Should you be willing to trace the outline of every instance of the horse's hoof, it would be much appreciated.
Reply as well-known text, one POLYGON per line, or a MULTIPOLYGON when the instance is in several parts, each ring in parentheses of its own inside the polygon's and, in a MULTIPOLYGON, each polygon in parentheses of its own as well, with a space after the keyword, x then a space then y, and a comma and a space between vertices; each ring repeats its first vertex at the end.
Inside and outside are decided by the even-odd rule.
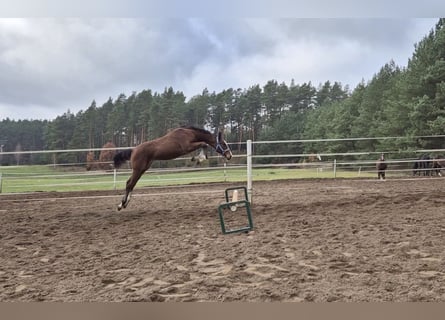
POLYGON ((119 204, 117 207, 117 208, 119 212, 122 208, 122 204, 119 204))

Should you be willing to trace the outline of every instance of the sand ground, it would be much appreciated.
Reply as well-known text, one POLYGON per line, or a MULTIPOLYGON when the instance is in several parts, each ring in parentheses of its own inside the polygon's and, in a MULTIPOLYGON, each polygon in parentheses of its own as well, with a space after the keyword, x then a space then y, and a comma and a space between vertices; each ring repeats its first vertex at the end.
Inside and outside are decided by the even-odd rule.
MULTIPOLYGON (((235 185, 217 184, 162 188, 137 188, 127 209, 118 212, 116 208, 122 192, 37 193, 24 195, 0 195, 0 301, 316 301, 445 301, 445 178, 400 180, 305 180, 254 182, 252 210, 254 231, 222 235, 217 208, 224 200, 224 190, 235 185)), ((230 225, 246 224, 247 219, 243 207, 234 212, 223 213, 230 225)))

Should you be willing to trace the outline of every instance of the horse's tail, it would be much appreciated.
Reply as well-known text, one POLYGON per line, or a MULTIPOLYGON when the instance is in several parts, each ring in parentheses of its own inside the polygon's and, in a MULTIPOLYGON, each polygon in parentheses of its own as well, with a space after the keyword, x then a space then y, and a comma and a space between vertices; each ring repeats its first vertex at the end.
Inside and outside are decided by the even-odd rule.
POLYGON ((113 159, 115 168, 119 168, 123 163, 131 158, 132 150, 133 149, 128 149, 121 151, 116 154, 113 159))

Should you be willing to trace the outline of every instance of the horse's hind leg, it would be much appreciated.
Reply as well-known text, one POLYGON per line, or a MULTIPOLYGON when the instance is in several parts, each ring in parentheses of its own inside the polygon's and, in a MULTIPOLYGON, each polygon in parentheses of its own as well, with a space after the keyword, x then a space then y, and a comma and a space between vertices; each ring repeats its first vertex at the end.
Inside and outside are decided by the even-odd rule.
POLYGON ((145 171, 146 170, 141 170, 133 169, 132 174, 126 183, 126 192, 121 202, 118 206, 118 208, 119 212, 122 208, 126 208, 129 202, 131 197, 131 193, 133 190, 137 182, 145 171))

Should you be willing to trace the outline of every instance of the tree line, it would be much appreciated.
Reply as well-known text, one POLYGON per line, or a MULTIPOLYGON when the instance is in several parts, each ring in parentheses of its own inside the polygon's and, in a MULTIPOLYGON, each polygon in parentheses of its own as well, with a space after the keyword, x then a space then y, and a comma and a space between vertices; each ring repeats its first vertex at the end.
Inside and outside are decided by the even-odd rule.
MULTIPOLYGON (((119 147, 131 147, 164 134, 172 128, 184 125, 192 125, 213 130, 224 125, 226 129, 226 137, 229 142, 242 142, 234 145, 235 151, 242 151, 243 144, 247 139, 262 140, 317 139, 396 136, 402 138, 394 140, 365 140, 307 143, 303 145, 258 145, 257 152, 266 154, 287 152, 300 153, 402 150, 413 150, 419 148, 444 148, 443 139, 429 139, 420 137, 444 134, 445 122, 445 19, 441 18, 430 32, 414 46, 414 51, 406 67, 401 68, 392 61, 387 62, 368 82, 363 81, 352 90, 338 82, 327 81, 315 87, 311 82, 297 84, 292 80, 289 85, 272 80, 261 86, 257 84, 245 89, 227 89, 220 92, 210 92, 206 89, 189 99, 181 92, 168 87, 161 94, 148 89, 129 95, 121 94, 115 99, 110 98, 99 107, 95 100, 85 109, 75 114, 68 111, 52 120, 16 120, 5 119, 0 122, 0 142, 3 151, 32 150, 53 150, 99 148, 110 142, 119 147)), ((86 154, 66 153, 57 155, 57 162, 85 162, 86 154)), ((19 159, 21 163, 47 163, 49 155, 24 155, 19 159)), ((2 157, 1 162, 5 165, 17 162, 18 158, 2 157)))

